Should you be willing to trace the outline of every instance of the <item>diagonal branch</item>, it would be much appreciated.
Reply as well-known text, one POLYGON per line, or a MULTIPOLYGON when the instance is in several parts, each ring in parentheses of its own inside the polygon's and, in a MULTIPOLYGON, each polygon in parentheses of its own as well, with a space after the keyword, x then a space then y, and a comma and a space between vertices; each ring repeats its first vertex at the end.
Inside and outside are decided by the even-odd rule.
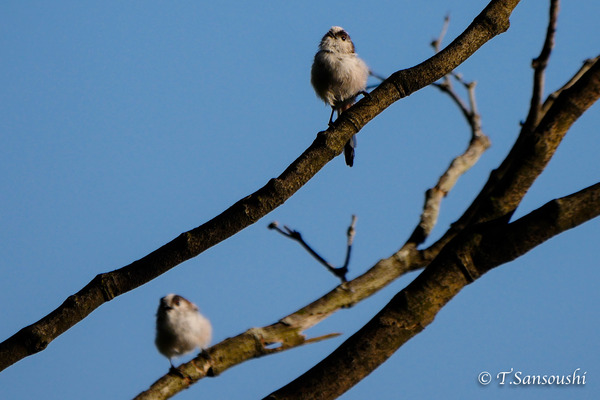
POLYGON ((512 149, 498 168, 491 173, 490 177, 477 197, 461 217, 452 226, 445 235, 427 250, 435 254, 457 234, 468 226, 502 217, 509 219, 516 208, 533 183, 545 168, 573 123, 600 97, 600 58, 595 58, 593 63, 578 78, 573 84, 559 93, 533 132, 522 130, 512 149))
MULTIPOLYGON (((405 273, 425 267, 438 253, 429 250, 426 257, 417 248, 414 232, 408 241, 393 255, 378 262, 364 274, 351 281, 339 286, 316 301, 285 317, 275 324, 261 328, 253 328, 233 338, 228 339, 212 347, 207 353, 211 357, 206 357, 202 354, 192 361, 179 367, 181 376, 168 374, 159 379, 146 391, 140 394, 136 399, 167 399, 205 377, 219 374, 231 367, 248 360, 268 354, 268 346, 274 343, 280 343, 279 352, 306 343, 303 331, 315 325, 341 308, 347 308, 370 296, 405 273)), ((474 164, 489 145, 487 138, 481 131, 480 122, 474 123, 469 120, 472 131, 472 137, 467 151, 453 161, 443 175, 438 186, 443 187, 446 194, 452 189, 456 180, 474 164)), ((426 202, 420 224, 414 229, 421 232, 419 238, 424 241, 437 221, 437 212, 434 216, 428 211, 434 203, 438 212, 443 195, 426 202), (429 229, 421 230, 422 221, 427 221, 429 229)), ((470 106, 479 121, 474 94, 469 95, 470 106)), ((474 86, 461 82, 467 87, 469 91, 474 91, 474 86)), ((289 232, 278 230, 287 237, 289 232)), ((351 237, 352 223, 349 232, 349 241, 351 237)))
POLYGON ((314 399, 321 400, 336 398, 352 387, 385 361, 400 347, 430 324, 441 309, 467 285, 488 271, 504 263, 511 261, 558 234, 581 224, 600 215, 600 182, 577 193, 553 201, 512 223, 506 224, 504 218, 478 225, 456 237, 410 285, 396 295, 375 317, 331 354, 300 377, 268 396, 268 400, 314 399), (336 379, 322 379, 334 375, 336 379))
POLYGON ((498 181, 489 197, 479 211, 478 223, 503 215, 508 215, 514 211, 529 188, 544 169, 572 125, 587 109, 593 105, 600 96, 600 62, 596 62, 573 86, 562 92, 537 126, 531 135, 522 130, 520 137, 506 159, 496 172, 498 181))
POLYGON ((204 224, 181 235, 153 252, 129 265, 114 271, 97 275, 92 281, 77 293, 67 298, 59 307, 37 322, 21 330, 0 344, 0 371, 23 358, 43 350, 51 341, 82 320, 102 304, 122 294, 139 287, 179 264, 194 257, 252 224, 282 204, 298 190, 332 159, 341 153, 346 142, 366 124, 393 103, 436 81, 457 67, 489 40, 509 28, 509 16, 520 0, 492 0, 463 33, 442 51, 419 65, 395 73, 372 92, 370 98, 363 99, 348 110, 325 132, 318 134, 313 144, 276 179, 272 179, 258 191, 240 200, 222 213, 204 224))
POLYGON ((308 339, 301 335, 294 329, 282 329, 280 322, 263 328, 252 328, 237 336, 226 339, 218 344, 200 353, 195 359, 176 368, 174 373, 170 371, 158 380, 147 390, 136 396, 134 400, 150 400, 167 399, 188 388, 199 380, 207 376, 212 377, 216 376, 227 369, 249 359, 257 358, 281 352, 289 349, 339 336, 338 332, 314 338, 308 339), (280 341, 281 346, 272 348, 266 345, 280 341))
MULTIPOLYGON (((392 256, 381 260, 361 276, 339 286, 319 299, 297 311, 283 318, 277 323, 261 328, 253 328, 235 337, 226 340, 210 348, 190 362, 179 367, 181 375, 167 374, 158 380, 146 391, 140 394, 136 399, 164 399, 169 398, 205 377, 218 375, 227 369, 248 360, 272 353, 268 346, 274 343, 280 343, 276 351, 283 351, 304 344, 313 339, 306 339, 302 332, 318 323, 340 309, 349 307, 370 296, 387 285, 400 276, 408 272, 422 268, 430 262, 431 258, 424 258, 417 248, 417 244, 409 240, 392 256)), ((458 175, 464 173, 466 169, 454 167, 454 162, 443 175, 458 175)), ((434 252, 429 252, 428 257, 434 257, 434 252)), ((470 148, 475 144, 472 140, 470 148)), ((348 231, 352 230, 352 223, 348 231)))
POLYGON ((421 253, 424 258, 435 257, 433 261, 417 279, 401 292, 370 322, 328 357, 297 379, 271 395, 269 399, 319 398, 327 399, 341 395, 388 358, 401 345, 424 329, 433 319, 435 315, 462 287, 476 279, 491 268, 514 259, 552 236, 597 216, 600 212, 600 184, 595 185, 583 191, 551 203, 513 223, 508 224, 510 217, 532 183, 543 170, 571 125, 600 97, 600 62, 596 61, 569 87, 560 93, 540 122, 533 133, 522 131, 511 152, 491 177, 470 207, 439 241, 421 253), (321 376, 337 376, 337 380, 322 380, 321 376))

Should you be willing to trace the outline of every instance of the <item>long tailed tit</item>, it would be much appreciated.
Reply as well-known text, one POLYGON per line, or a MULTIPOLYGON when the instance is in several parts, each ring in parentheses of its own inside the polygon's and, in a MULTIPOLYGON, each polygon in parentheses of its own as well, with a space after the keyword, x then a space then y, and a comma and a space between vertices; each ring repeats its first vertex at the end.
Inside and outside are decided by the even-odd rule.
MULTIPOLYGON (((314 58, 311 73, 311 83, 318 97, 333 108, 329 121, 331 126, 334 111, 337 111, 338 116, 353 105, 358 94, 366 94, 365 90, 370 71, 364 61, 357 56, 354 45, 346 31, 341 27, 333 26, 322 39, 319 45, 319 49, 314 58)), ((345 146, 344 151, 345 159, 348 166, 353 166, 354 150, 357 140, 354 136, 345 146)))
POLYGON ((172 358, 184 355, 193 351, 197 348, 203 349, 207 348, 211 340, 212 334, 212 327, 208 319, 199 313, 198 307, 194 304, 181 296, 173 294, 169 294, 160 300, 160 302, 157 313, 155 344, 160 353, 168 358, 173 369, 172 358))

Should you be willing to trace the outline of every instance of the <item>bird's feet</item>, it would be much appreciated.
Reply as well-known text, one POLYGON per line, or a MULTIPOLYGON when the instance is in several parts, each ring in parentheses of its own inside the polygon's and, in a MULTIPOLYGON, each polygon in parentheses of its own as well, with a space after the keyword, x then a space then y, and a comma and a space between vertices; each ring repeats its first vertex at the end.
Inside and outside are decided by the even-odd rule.
POLYGON ((183 379, 185 378, 183 374, 176 368, 171 364, 171 366, 169 370, 169 374, 178 376, 179 377, 183 379))

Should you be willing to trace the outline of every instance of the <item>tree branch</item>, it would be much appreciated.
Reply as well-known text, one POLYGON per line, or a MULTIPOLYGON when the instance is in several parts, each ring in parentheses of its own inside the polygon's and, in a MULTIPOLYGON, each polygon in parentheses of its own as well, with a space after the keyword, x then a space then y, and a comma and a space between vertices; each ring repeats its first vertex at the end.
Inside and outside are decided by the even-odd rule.
POLYGON ((485 151, 490 147, 490 142, 488 137, 482 134, 481 136, 473 136, 466 151, 454 159, 445 173, 440 178, 435 186, 426 192, 425 206, 419 224, 410 236, 409 241, 418 245, 424 242, 431 232, 437 220, 440 210, 441 201, 449 192, 454 186, 460 177, 474 165, 485 151))
POLYGON ((507 30, 509 26, 509 16, 520 0, 493 0, 463 33, 445 49, 428 60, 412 68, 396 72, 371 93, 370 98, 361 100, 343 114, 326 132, 318 134, 313 144, 276 179, 271 179, 264 187, 237 202, 218 216, 198 227, 181 235, 153 252, 129 265, 114 271, 97 275, 92 281, 77 293, 69 297, 55 310, 37 322, 21 330, 0 344, 0 371, 21 359, 44 349, 55 338, 83 319, 103 303, 146 283, 179 264, 194 257, 252 224, 283 203, 310 179, 327 163, 342 152, 345 143, 367 123, 396 101, 438 80, 468 58, 485 43, 497 35, 507 30))
POLYGON ((510 224, 503 218, 478 225, 456 237, 410 285, 396 295, 376 316, 325 359, 297 379, 268 396, 267 400, 314 399, 334 399, 352 387, 385 361, 401 346, 431 323, 439 311, 465 286, 491 269, 518 257, 552 237, 600 215, 600 183, 572 195, 552 201, 535 211, 510 224), (334 375, 336 379, 323 379, 334 375))
POLYGON ((339 336, 336 332, 315 338, 307 339, 295 329, 291 328, 287 329, 280 322, 266 327, 250 329, 235 337, 229 338, 214 346, 200 353, 195 359, 176 368, 176 373, 170 372, 159 379, 147 390, 136 396, 134 400, 151 400, 168 399, 183 390, 188 388, 199 380, 207 376, 213 377, 218 375, 227 369, 249 359, 257 358, 287 350, 293 348, 339 336), (266 345, 279 342, 282 344, 278 347, 271 348, 266 345))
POLYGON ((344 279, 342 283, 346 281, 345 275, 348 271, 353 243, 356 232, 355 228, 357 219, 356 215, 352 215, 351 223, 347 230, 347 248, 345 260, 342 269, 344 272, 344 279))
POLYGON ((348 267, 350 259, 352 246, 355 233, 355 226, 357 218, 353 214, 351 223, 347 231, 347 249, 344 264, 340 267, 336 267, 327 261, 310 246, 303 238, 300 232, 292 229, 285 225, 283 229, 280 228, 278 222, 274 221, 268 225, 268 229, 275 230, 284 236, 296 241, 326 268, 330 272, 335 276, 340 279, 342 284, 348 281, 347 280, 346 276, 348 272, 348 267))
POLYGON ((541 111, 545 79, 545 71, 555 42, 554 40, 558 16, 560 0, 550 0, 549 20, 545 40, 540 55, 532 61, 532 66, 534 70, 533 87, 533 92, 531 100, 529 113, 524 125, 524 130, 532 130, 539 122, 541 111))
MULTIPOLYGON (((381 260, 361 276, 336 288, 321 298, 272 325, 261 328, 254 328, 235 337, 226 340, 212 347, 206 352, 210 357, 201 354, 189 363, 181 365, 179 369, 184 377, 167 374, 158 380, 146 391, 139 395, 137 399, 165 399, 170 397, 206 376, 214 376, 239 363, 264 355, 266 347, 274 343, 281 343, 278 352, 306 343, 303 331, 315 325, 341 308, 347 308, 368 297, 405 273, 422 268, 428 264, 437 253, 428 250, 427 257, 423 257, 423 252, 417 251, 417 243, 409 239, 398 251, 388 258, 381 260), (260 332, 258 341, 256 332, 260 332)), ((473 164, 453 162, 444 174, 454 176, 454 181, 473 164)), ((473 148, 481 146, 483 141, 474 134, 466 154, 486 150, 473 148)), ((477 115, 474 96, 470 96, 471 106, 477 115)), ((446 194, 454 184, 446 186, 446 194)), ((469 157, 475 163, 479 157, 469 157)), ((430 229, 423 234, 429 235, 430 229)))
MULTIPOLYGON (((181 375, 167 374, 151 385, 149 389, 139 395, 136 399, 167 399, 205 377, 218 375, 227 369, 248 360, 302 345, 317 339, 306 339, 302 332, 318 323, 340 309, 349 307, 370 296, 400 276, 410 271, 422 268, 429 263, 430 259, 423 258, 422 253, 417 250, 417 244, 409 240, 395 253, 386 259, 381 260, 365 273, 353 280, 339 286, 319 299, 297 311, 283 318, 277 323, 261 328, 255 328, 215 345, 191 361, 178 367, 181 375), (274 350, 267 347, 275 343, 282 344, 274 350)), ((351 241, 353 224, 350 225, 348 236, 351 241)), ((454 172, 458 174, 466 171, 461 169, 454 172)), ((429 251, 429 256, 433 258, 433 253, 429 251)))
POLYGON ((530 136, 522 130, 520 137, 505 161, 496 172, 498 180, 493 190, 479 211, 478 223, 502 215, 508 215, 514 211, 531 185, 544 169, 573 123, 600 97, 600 63, 597 62, 570 88, 562 92, 553 105, 544 116, 530 136))
MULTIPOLYGON (((444 77, 441 84, 436 83, 432 85, 450 97, 461 111, 467 121, 471 130, 471 140, 467 149, 464 153, 454 159, 447 170, 440 178, 435 186, 426 192, 425 206, 419 224, 409 238, 409 242, 413 242, 417 245, 423 243, 430 233, 437 221, 439 213, 441 201, 457 182, 458 178, 474 165, 485 151, 490 147, 491 143, 489 139, 483 132, 481 126, 481 117, 478 112, 475 97, 475 82, 466 82, 456 73, 452 72, 444 77), (469 104, 468 106, 456 92, 452 84, 453 77, 467 89, 469 104)), ((432 42, 433 49, 438 52, 449 23, 449 17, 446 16, 440 36, 432 42)))
POLYGON ((437 53, 440 51, 442 42, 447 32, 449 25, 450 19, 450 15, 448 14, 444 17, 444 21, 440 33, 436 39, 432 40, 431 45, 433 48, 435 53, 437 53))
POLYGON ((527 191, 544 169, 573 123, 600 97, 600 60, 598 56, 593 63, 571 85, 560 92, 532 133, 522 128, 519 136, 512 149, 499 167, 491 173, 490 177, 477 197, 461 217, 452 226, 445 235, 427 250, 435 254, 457 234, 468 226, 502 217, 509 219, 527 191))
POLYGON ((552 236, 597 216, 600 212, 600 188, 599 184, 568 197, 554 201, 515 222, 507 224, 513 212, 533 182, 545 167, 572 123, 600 97, 600 67, 597 60, 583 72, 578 74, 573 83, 560 92, 533 132, 522 131, 512 150, 499 168, 493 172, 485 186, 466 212, 437 243, 421 253, 423 257, 434 256, 434 260, 417 279, 401 292, 368 324, 333 353, 302 376, 271 395, 268 399, 318 398, 334 398, 345 392, 388 358, 396 349, 431 323, 437 312, 463 287, 494 267, 514 259, 552 236), (326 376, 336 376, 335 380, 322 378, 326 376))
POLYGON ((599 60, 600 56, 590 59, 584 60, 583 64, 576 74, 564 85, 559 89, 548 96, 543 105, 540 112, 540 116, 544 116, 550 108, 558 96, 565 90, 569 88, 579 80, 595 63, 599 60))

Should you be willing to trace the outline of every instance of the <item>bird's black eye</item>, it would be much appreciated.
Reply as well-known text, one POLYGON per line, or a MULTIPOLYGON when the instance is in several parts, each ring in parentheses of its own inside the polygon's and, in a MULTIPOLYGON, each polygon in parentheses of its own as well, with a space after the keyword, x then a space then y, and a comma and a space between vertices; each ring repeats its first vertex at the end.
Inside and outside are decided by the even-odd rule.
POLYGON ((342 41, 344 41, 348 38, 347 37, 346 35, 342 35, 341 38, 342 41))

